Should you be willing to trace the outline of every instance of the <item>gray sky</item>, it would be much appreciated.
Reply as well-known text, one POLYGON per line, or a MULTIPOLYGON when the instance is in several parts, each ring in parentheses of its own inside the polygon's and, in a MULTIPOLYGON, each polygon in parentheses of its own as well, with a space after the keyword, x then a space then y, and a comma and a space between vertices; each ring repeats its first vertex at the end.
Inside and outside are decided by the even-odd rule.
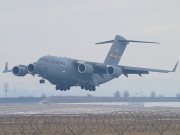
MULTIPOLYGON (((40 56, 48 55, 63 56, 91 61, 103 62, 111 46, 110 44, 100 45, 97 46, 93 43, 114 39, 115 35, 120 35, 128 39, 134 40, 155 41, 160 42, 160 45, 152 44, 138 44, 133 43, 129 44, 121 60, 120 64, 130 66, 145 67, 171 70, 180 57, 180 13, 180 0, 167 1, 169 0, 138 0, 134 1, 130 0, 93 0, 89 1, 79 0, 75 1, 71 0, 56 0, 52 1, 48 0, 33 0, 29 1, 17 0, 2 0, 0 3, 0 54, 0 71, 3 71, 5 62, 9 61, 9 68, 19 64, 23 64, 27 65, 38 60, 40 56)), ((178 67, 176 73, 165 74, 153 73, 149 75, 145 75, 141 78, 136 75, 130 75, 128 79, 122 75, 121 77, 98 87, 96 92, 90 93, 98 96, 112 96, 117 89, 122 93, 125 89, 129 90, 132 96, 136 93, 147 96, 153 89, 157 94, 164 94, 164 96, 173 96, 180 91, 180 72, 178 67)), ((90 92, 83 91, 78 88, 72 88, 71 91, 65 92, 55 91, 54 86, 47 82, 44 86, 38 83, 40 78, 29 75, 23 78, 13 76, 11 73, 5 74, 0 73, 0 86, 2 89, 0 92, 0 97, 4 97, 3 86, 3 82, 8 82, 10 86, 9 96, 38 96, 44 93, 47 95, 85 95, 90 92)))

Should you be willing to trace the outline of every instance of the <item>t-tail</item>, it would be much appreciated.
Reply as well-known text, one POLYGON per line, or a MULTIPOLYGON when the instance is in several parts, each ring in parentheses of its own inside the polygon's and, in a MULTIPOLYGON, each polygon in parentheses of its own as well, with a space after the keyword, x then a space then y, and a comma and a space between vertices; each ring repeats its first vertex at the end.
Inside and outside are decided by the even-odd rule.
POLYGON ((160 44, 156 42, 139 41, 131 40, 127 40, 123 37, 118 35, 116 35, 114 40, 112 40, 96 43, 97 44, 102 44, 109 43, 113 43, 106 58, 104 62, 104 64, 111 65, 117 65, 121 59, 122 56, 129 42, 147 43, 153 43, 160 44))

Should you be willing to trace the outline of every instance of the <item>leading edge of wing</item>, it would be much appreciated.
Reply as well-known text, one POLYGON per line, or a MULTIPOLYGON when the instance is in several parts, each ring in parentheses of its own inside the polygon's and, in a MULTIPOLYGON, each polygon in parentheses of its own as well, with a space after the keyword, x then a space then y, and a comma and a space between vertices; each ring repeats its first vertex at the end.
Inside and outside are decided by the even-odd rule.
POLYGON ((176 72, 176 69, 178 65, 178 62, 177 62, 173 69, 174 70, 166 70, 156 69, 144 68, 136 67, 124 66, 120 66, 124 69, 122 70, 127 70, 140 71, 153 72, 167 73, 172 72, 176 72))

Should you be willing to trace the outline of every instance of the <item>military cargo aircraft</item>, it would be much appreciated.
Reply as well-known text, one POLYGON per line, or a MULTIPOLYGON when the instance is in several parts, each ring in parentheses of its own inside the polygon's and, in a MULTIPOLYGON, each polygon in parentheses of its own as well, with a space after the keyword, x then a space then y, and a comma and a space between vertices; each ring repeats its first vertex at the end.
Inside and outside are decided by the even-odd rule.
POLYGON ((63 57, 49 56, 44 56, 40 58, 37 62, 32 63, 28 65, 22 65, 14 66, 10 71, 8 68, 8 63, 6 62, 5 68, 3 72, 3 73, 12 72, 15 76, 22 77, 26 75, 26 74, 37 75, 42 78, 39 82, 43 85, 47 79, 51 84, 55 85, 55 89, 63 91, 70 90, 71 87, 76 86, 80 86, 82 90, 83 89, 91 91, 95 91, 97 86, 101 84, 105 83, 115 78, 117 78, 121 75, 125 75, 127 78, 129 74, 136 74, 140 76, 143 74, 149 74, 149 72, 160 72, 162 73, 175 72, 178 64, 178 61, 173 69, 174 70, 164 70, 144 68, 134 67, 119 65, 118 64, 128 43, 132 42, 141 43, 152 43, 159 44, 156 42, 139 41, 131 40, 126 40, 124 37, 117 35, 114 40, 111 40, 103 42, 95 43, 98 44, 113 43, 105 60, 104 63, 90 62, 86 61, 67 58, 63 57))

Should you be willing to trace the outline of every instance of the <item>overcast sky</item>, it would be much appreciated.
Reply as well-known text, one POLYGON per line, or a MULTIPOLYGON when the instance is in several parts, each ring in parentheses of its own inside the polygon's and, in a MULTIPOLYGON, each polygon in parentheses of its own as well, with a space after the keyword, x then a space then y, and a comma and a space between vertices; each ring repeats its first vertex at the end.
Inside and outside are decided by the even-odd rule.
POLYGON ((162 94, 165 96, 175 96, 176 93, 180 93, 180 68, 178 67, 176 73, 163 74, 159 73, 152 73, 149 75, 144 75, 142 78, 137 75, 131 75, 127 78, 123 76, 98 87, 96 92, 90 92, 84 91, 79 88, 73 88, 67 92, 55 91, 54 86, 48 82, 44 85, 39 84, 39 78, 28 75, 25 77, 16 77, 11 73, 3 74, 5 62, 8 61, 10 70, 14 66, 21 64, 27 65, 38 60, 41 56, 48 55, 63 56, 91 61, 103 62, 112 44, 96 45, 93 43, 114 39, 115 35, 120 35, 131 40, 139 40, 160 42, 162 44, 146 44, 130 43, 126 49, 124 54, 120 62, 121 65, 142 67, 149 68, 166 69, 171 70, 180 58, 180 1, 178 0, 138 0, 134 1, 130 0, 88 0, 90 1, 78 0, 75 1, 71 0, 56 0, 52 1, 48 0, 33 0, 29 1, 17 0, 0 0, 0 72, 0 97, 4 97, 3 86, 3 82, 8 82, 10 87, 8 96, 38 96, 44 93, 47 95, 85 95, 88 93, 98 96, 113 96, 114 91, 118 90, 122 93, 125 89, 130 91, 132 97, 136 94, 140 95, 149 96, 150 91, 156 91, 157 95, 162 94))

